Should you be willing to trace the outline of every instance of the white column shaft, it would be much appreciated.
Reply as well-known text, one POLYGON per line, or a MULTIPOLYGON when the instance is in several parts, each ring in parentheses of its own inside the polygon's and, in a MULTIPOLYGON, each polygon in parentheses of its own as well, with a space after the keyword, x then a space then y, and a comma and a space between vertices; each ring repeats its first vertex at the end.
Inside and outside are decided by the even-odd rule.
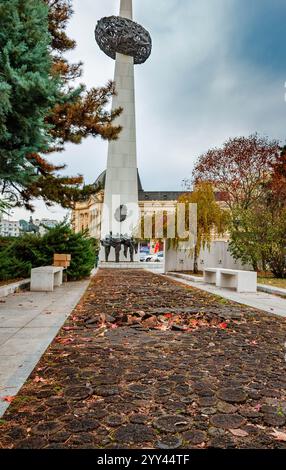
MULTIPOLYGON (((105 187, 103 212, 102 217, 101 238, 103 239, 112 231, 113 236, 125 235, 131 237, 134 233, 139 221, 138 186, 138 180, 136 140, 135 96, 134 73, 134 61, 133 57, 117 53, 116 59, 114 80, 117 94, 113 98, 112 105, 112 109, 123 108, 122 114, 115 120, 114 125, 122 125, 122 130, 117 140, 109 142, 105 187), (127 216, 126 220, 121 222, 116 219, 115 214, 120 205, 126 206, 127 210, 127 216)), ((120 7, 120 16, 132 19, 132 0, 121 0, 120 7)), ((109 261, 114 261, 114 251, 112 248, 109 261)), ((102 248, 100 259, 104 260, 104 251, 102 248)), ((122 252, 121 259, 124 260, 122 252)))
POLYGON ((120 5, 120 16, 125 18, 132 19, 133 17, 133 13, 132 0, 121 0, 120 5))

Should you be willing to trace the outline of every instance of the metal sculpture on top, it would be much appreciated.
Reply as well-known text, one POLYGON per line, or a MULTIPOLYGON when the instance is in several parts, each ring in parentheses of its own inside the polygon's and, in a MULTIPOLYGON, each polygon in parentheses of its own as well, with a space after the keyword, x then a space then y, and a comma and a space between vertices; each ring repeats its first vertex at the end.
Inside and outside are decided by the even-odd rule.
POLYGON ((95 36, 97 43, 102 51, 107 55, 113 59, 116 59, 116 53, 120 53, 134 58, 134 64, 142 64, 148 59, 151 54, 152 48, 152 40, 148 31, 137 23, 129 19, 118 16, 103 17, 98 23, 95 30, 95 36))

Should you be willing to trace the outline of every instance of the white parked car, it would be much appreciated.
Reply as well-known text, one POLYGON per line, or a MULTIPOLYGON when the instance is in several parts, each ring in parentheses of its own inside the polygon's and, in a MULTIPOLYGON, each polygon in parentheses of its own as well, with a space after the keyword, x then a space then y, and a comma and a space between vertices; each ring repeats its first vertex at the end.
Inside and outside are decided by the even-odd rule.
POLYGON ((146 257, 147 257, 151 256, 147 253, 145 252, 140 252, 140 262, 144 262, 146 261, 146 257))
POLYGON ((164 252, 159 252, 155 254, 150 255, 152 254, 146 256, 145 261, 150 262, 163 262, 164 258, 164 252))

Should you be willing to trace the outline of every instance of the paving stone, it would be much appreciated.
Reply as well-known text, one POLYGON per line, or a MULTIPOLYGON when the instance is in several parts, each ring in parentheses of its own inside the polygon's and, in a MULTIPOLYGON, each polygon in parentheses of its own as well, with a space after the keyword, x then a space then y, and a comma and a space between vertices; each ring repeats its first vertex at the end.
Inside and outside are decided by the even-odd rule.
POLYGON ((109 397, 120 394, 119 393, 119 391, 118 387, 114 386, 98 386, 100 387, 96 387, 94 391, 95 394, 104 397, 109 397))
POLYGON ((77 418, 71 421, 67 426, 67 430, 73 433, 79 433, 85 431, 92 431, 98 428, 99 426, 99 422, 94 419, 89 417, 90 416, 82 416, 79 418, 77 418))
POLYGON ((87 398, 92 395, 93 391, 90 387, 86 387, 76 386, 77 387, 72 386, 70 387, 68 387, 65 391, 65 395, 70 398, 76 400, 83 400, 87 398))
POLYGON ((217 395, 219 399, 220 399, 228 403, 245 403, 247 399, 247 395, 243 389, 239 388, 224 388, 219 391, 217 395))
POLYGON ((123 424, 125 420, 123 416, 119 415, 109 415, 104 421, 107 425, 113 427, 117 427, 123 424))
POLYGON ((47 435, 54 434, 63 428, 63 424, 59 423, 56 421, 47 421, 41 423, 33 429, 33 433, 39 435, 47 435))
POLYGON ((118 428, 114 434, 114 439, 119 443, 142 443, 146 442, 153 441, 155 435, 154 431, 150 427, 140 424, 131 424, 118 428))
POLYGON ((160 430, 161 431, 169 433, 173 433, 182 432, 187 430, 191 428, 192 422, 190 419, 184 416, 176 415, 165 415, 167 416, 163 416, 156 419, 153 424, 155 428, 160 430))
POLYGON ((268 426, 279 427, 284 426, 286 423, 286 417, 285 415, 276 413, 277 414, 268 414, 264 415, 264 423, 268 425, 268 426))
POLYGON ((236 413, 236 412, 238 408, 235 406, 229 403, 223 402, 218 402, 217 409, 219 412, 229 414, 236 413))
POLYGON ((236 429, 240 427, 244 424, 245 420, 241 416, 234 414, 217 414, 211 418, 211 424, 219 428, 228 429, 236 429))
POLYGON ((183 437, 188 443, 193 445, 197 445, 201 444, 206 441, 206 433, 202 431, 198 430, 192 430, 184 433, 183 432, 183 437))
POLYGON ((156 447, 160 449, 175 449, 180 448, 183 442, 181 438, 179 437, 174 436, 170 436, 162 439, 156 443, 156 447))

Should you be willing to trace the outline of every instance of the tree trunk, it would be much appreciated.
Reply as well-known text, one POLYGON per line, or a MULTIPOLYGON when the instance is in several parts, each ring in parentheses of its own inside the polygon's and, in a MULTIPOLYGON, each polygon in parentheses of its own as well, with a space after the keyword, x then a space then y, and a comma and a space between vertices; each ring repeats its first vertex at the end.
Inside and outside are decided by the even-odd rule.
POLYGON ((280 258, 273 259, 269 264, 270 264, 271 271, 273 274, 275 278, 282 278, 282 279, 286 277, 286 265, 284 256, 284 252, 280 258))
POLYGON ((251 262, 251 263, 254 271, 258 271, 258 264, 256 258, 255 260, 253 256, 251 262))
POLYGON ((267 270, 267 262, 265 258, 266 257, 262 255, 262 269, 265 273, 267 270))
POLYGON ((195 246, 194 253, 194 261, 193 270, 194 274, 198 274, 199 270, 198 269, 198 253, 197 246, 195 246))

